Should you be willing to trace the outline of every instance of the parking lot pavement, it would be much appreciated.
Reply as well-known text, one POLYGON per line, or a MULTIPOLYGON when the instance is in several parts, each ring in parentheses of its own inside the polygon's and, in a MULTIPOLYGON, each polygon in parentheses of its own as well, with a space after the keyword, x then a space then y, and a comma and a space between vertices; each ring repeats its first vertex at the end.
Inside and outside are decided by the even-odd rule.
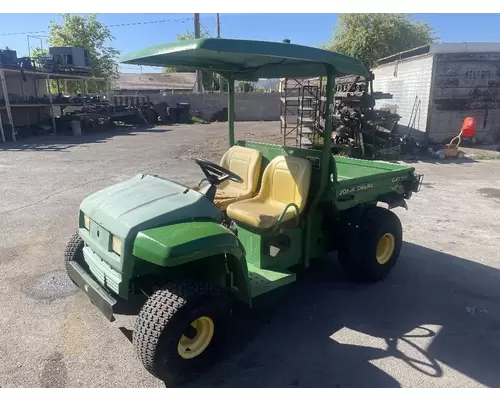
MULTIPOLYGON (((297 283, 261 300, 256 308, 241 315, 224 361, 188 386, 383 387, 449 387, 500 386, 500 250, 500 161, 462 162, 447 161, 440 163, 415 163, 416 170, 425 174, 424 188, 409 201, 409 210, 397 209, 404 227, 404 244, 399 262, 387 280, 375 285, 355 285, 342 275, 334 259, 303 275, 297 283)), ((149 131, 117 132, 78 138, 66 137, 43 138, 41 143, 0 144, 0 175, 2 182, 0 209, 0 387, 163 387, 163 383, 150 376, 135 357, 129 339, 135 315, 118 315, 115 322, 109 323, 91 303, 65 277, 62 255, 67 239, 75 231, 79 201, 92 192, 143 172, 156 173, 187 184, 196 184, 203 177, 191 157, 204 157, 216 161, 225 149, 226 124, 212 124, 159 128, 149 131)), ((237 123, 239 138, 279 141, 279 125, 275 123, 237 123)))

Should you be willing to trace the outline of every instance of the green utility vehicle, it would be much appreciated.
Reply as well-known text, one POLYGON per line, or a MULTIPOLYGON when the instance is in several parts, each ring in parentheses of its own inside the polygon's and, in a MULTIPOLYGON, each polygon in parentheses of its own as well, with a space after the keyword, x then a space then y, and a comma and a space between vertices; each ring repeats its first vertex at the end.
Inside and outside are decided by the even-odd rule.
POLYGON ((198 187, 190 187, 155 175, 141 174, 91 195, 80 204, 79 228, 69 242, 64 256, 68 274, 108 319, 112 320, 118 298, 129 300, 136 296, 148 297, 138 316, 133 334, 134 346, 145 368, 158 378, 166 380, 185 376, 210 365, 226 342, 232 308, 236 301, 251 306, 255 297, 296 281, 296 271, 308 268, 314 260, 336 250, 341 265, 349 275, 362 281, 373 282, 384 278, 396 263, 402 245, 402 228, 399 219, 389 208, 407 207, 406 200, 420 189, 422 177, 409 166, 331 156, 331 108, 335 78, 344 75, 370 76, 361 62, 353 58, 320 49, 285 43, 222 39, 198 39, 153 47, 125 57, 123 63, 156 66, 181 66, 221 73, 229 82, 228 103, 229 147, 219 164, 204 160, 195 159, 205 177, 198 187), (323 150, 305 149, 247 141, 234 141, 235 80, 254 80, 261 78, 326 76, 328 80, 326 106, 327 114, 323 150))

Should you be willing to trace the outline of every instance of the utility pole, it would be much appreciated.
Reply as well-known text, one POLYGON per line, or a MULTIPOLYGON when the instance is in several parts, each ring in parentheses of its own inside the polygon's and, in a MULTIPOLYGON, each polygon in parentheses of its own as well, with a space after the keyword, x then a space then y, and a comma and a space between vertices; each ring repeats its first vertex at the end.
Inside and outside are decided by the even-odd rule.
POLYGON ((218 13, 216 14, 217 22, 217 38, 220 38, 220 14, 218 13))
MULTIPOLYGON (((194 13, 194 24, 195 38, 200 38, 200 14, 198 13, 194 13)), ((202 75, 200 70, 196 70, 196 89, 197 93, 202 93, 203 89, 202 80, 202 75)))
MULTIPOLYGON (((217 29, 217 38, 220 38, 220 14, 218 13, 216 13, 217 29)), ((222 94, 223 90, 223 78, 221 74, 219 74, 219 90, 222 94)))

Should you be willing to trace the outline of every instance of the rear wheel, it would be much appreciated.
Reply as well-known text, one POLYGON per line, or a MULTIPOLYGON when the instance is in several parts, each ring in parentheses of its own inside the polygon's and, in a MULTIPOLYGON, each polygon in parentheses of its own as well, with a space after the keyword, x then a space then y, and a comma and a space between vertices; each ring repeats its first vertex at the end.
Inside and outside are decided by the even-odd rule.
POLYGON ((200 372, 216 362, 221 350, 227 341, 229 324, 230 310, 228 302, 224 299, 220 290, 214 286, 198 282, 185 281, 168 283, 164 288, 155 292, 147 301, 140 312, 136 321, 133 337, 134 347, 144 367, 153 375, 169 384, 176 384, 196 373, 200 372))
POLYGON ((378 207, 373 207, 364 212, 361 218, 358 232, 343 246, 338 250, 338 258, 339 262, 347 274, 359 281, 368 282, 375 282, 384 279, 392 269, 396 263, 400 253, 402 242, 402 227, 399 219, 392 211, 378 207))

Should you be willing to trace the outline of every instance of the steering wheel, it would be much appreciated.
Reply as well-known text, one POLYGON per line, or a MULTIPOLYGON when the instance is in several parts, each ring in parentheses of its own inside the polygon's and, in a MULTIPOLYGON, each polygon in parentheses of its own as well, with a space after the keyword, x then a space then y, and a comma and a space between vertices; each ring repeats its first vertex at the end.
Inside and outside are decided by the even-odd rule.
POLYGON ((197 159, 193 160, 199 165, 206 177, 209 183, 216 186, 227 180, 229 180, 237 183, 241 183, 244 181, 241 177, 225 168, 217 164, 205 160, 197 159))

